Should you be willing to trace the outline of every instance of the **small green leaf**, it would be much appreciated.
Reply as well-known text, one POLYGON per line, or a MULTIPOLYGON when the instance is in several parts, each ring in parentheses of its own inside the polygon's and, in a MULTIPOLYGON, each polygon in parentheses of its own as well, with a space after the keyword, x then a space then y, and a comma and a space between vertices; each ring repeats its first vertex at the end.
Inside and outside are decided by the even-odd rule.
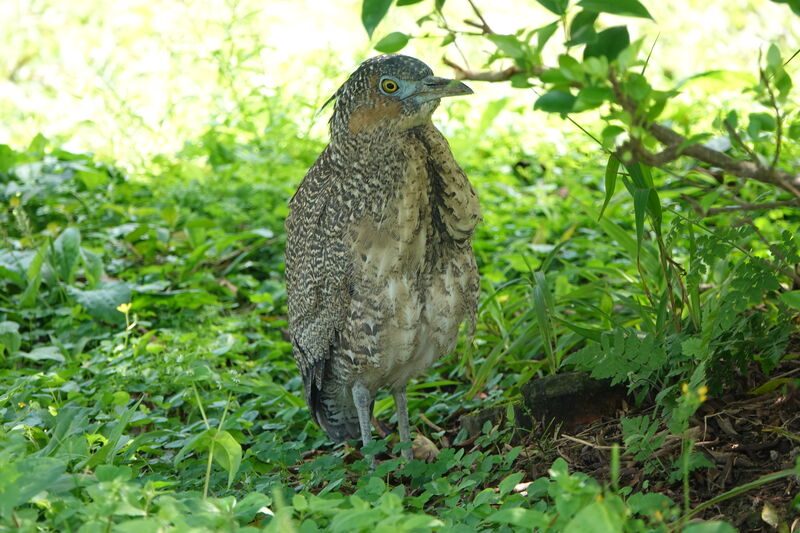
POLYGON ((634 209, 636 233, 637 237, 637 248, 641 247, 644 231, 644 220, 647 209, 647 204, 650 193, 650 189, 641 189, 637 188, 633 190, 634 209))
POLYGON ((20 300, 21 305, 23 308, 32 306, 38 294, 42 279, 42 272, 45 259, 48 255, 46 242, 39 247, 36 254, 26 270, 26 288, 20 300))
POLYGON ((779 49, 774 43, 769 46, 767 54, 767 64, 769 67, 776 68, 782 66, 781 54, 779 49))
POLYGON ((786 304, 795 309, 800 310, 800 290, 796 290, 788 292, 782 293, 780 295, 781 300, 786 304))
POLYGON ((751 139, 756 139, 762 131, 774 131, 777 125, 774 117, 767 113, 760 112, 758 113, 749 113, 749 123, 747 129, 748 134, 751 139))
POLYGON ((625 129, 619 126, 613 125, 609 125, 604 128, 601 134, 602 138, 603 147, 609 149, 614 149, 616 146, 616 140, 619 135, 625 133, 625 129))
POLYGON ((709 521, 705 522, 688 524, 682 531, 682 533, 735 533, 738 531, 726 522, 718 521, 709 521))
POLYGON ((392 32, 382 38, 374 47, 375 50, 384 53, 394 53, 405 47, 409 41, 409 36, 401 32, 392 32))
POLYGON ((70 283, 73 281, 73 274, 79 258, 81 237, 79 230, 74 227, 67 227, 53 243, 53 251, 52 260, 61 280, 70 283))
POLYGON ((553 13, 557 15, 564 15, 568 6, 569 0, 537 0, 538 3, 553 13))
POLYGON ((424 0, 398 0, 396 4, 399 7, 411 5, 419 3, 423 1, 424 0))
POLYGON ((534 105, 534 109, 547 112, 562 113, 569 113, 572 109, 576 99, 576 97, 567 91, 557 90, 552 90, 538 98, 534 105))
POLYGON ((544 47, 549 40, 558 28, 560 23, 556 21, 552 23, 537 29, 536 31, 537 39, 537 43, 536 48, 537 52, 541 52, 544 47))
POLYGON ((2 321, 0 324, 0 354, 1 356, 4 352, 10 356, 14 356, 18 352, 21 345, 21 336, 19 332, 19 324, 11 321, 2 321))
POLYGON ((652 17, 646 8, 637 0, 580 0, 577 4, 587 11, 602 12, 624 16, 644 18, 648 18, 652 20, 652 17))
POLYGON ((624 26, 617 26, 602 31, 597 34, 597 40, 586 45, 584 52, 584 60, 590 57, 605 56, 610 61, 616 58, 620 52, 630 45, 630 40, 627 28, 624 26))
POLYGON ((177 467, 180 462, 193 451, 199 452, 206 449, 212 433, 215 429, 207 429, 195 435, 186 441, 181 449, 176 455, 173 460, 173 465, 177 467))
POLYGON ((387 13, 393 0, 363 0, 361 16, 362 23, 370 38, 371 38, 375 29, 387 13))
POLYGON ((738 124, 738 115, 736 111, 732 109, 726 116, 725 121, 731 128, 735 130, 737 128, 738 124))
MULTIPOLYGON (((604 212, 614 194, 620 161, 615 155, 611 154, 607 162, 605 173, 605 198, 598 218, 602 218, 604 212)), ((605 136, 605 130, 604 132, 604 138, 605 136)))

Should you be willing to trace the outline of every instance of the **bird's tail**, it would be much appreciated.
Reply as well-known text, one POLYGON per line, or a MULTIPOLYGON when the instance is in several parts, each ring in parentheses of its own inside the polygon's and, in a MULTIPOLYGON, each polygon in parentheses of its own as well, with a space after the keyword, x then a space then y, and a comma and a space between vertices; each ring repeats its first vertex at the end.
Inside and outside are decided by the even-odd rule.
MULTIPOLYGON (((352 390, 328 390, 324 386, 321 390, 313 383, 308 383, 306 389, 307 402, 311 413, 315 421, 328 435, 335 442, 361 438, 360 429, 357 410, 352 397, 352 390)), ((373 413, 374 399, 368 412, 373 413)))

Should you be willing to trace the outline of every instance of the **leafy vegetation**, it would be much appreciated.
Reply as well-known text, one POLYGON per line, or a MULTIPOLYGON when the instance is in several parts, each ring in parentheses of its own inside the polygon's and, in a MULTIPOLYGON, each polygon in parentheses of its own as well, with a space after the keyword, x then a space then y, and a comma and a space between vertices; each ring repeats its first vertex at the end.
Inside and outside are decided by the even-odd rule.
MULTIPOLYGON (((797 416, 780 425, 758 423, 759 432, 773 434, 774 469, 760 471, 711 495, 699 492, 699 482, 718 471, 718 457, 700 445, 700 427, 724 413, 702 409, 741 390, 777 411, 796 407, 800 263, 797 179, 800 121, 792 90, 794 50, 765 42, 762 57, 754 53, 749 76, 719 70, 671 81, 650 42, 631 37, 633 26, 605 24, 609 14, 649 20, 650 11, 636 0, 539 1, 554 22, 504 35, 491 30, 491 12, 473 11, 470 32, 454 30, 445 17, 443 2, 364 1, 361 20, 380 51, 393 52, 424 37, 440 36, 445 47, 477 40, 492 47, 483 72, 455 66, 462 77, 494 80, 531 93, 520 109, 506 97, 476 110, 459 101, 439 112, 455 154, 480 192, 485 218, 474 241, 483 287, 477 333, 408 390, 413 422, 434 449, 429 460, 402 461, 394 435, 371 445, 382 460, 373 473, 360 451, 332 445, 309 418, 285 331, 285 293, 282 280, 283 223, 290 195, 326 141, 309 132, 314 110, 290 91, 258 92, 236 76, 259 68, 250 20, 238 3, 230 2, 224 42, 214 54, 218 106, 199 132, 195 128, 177 153, 150 156, 129 169, 32 133, 26 146, 0 146, 0 529, 12 531, 647 531, 725 532, 741 521, 715 507, 744 493, 782 483, 781 509, 758 509, 764 523, 785 528, 800 512, 797 416), (627 387, 632 408, 616 421, 614 440, 583 447, 601 454, 602 469, 592 476, 559 444, 557 428, 546 426, 520 433, 511 405, 528 379, 578 369, 627 387), (508 406, 508 417, 471 436, 457 418, 488 405, 508 406), (418 35, 381 21, 401 9, 423 9, 418 35), (530 136, 528 116, 533 108, 552 114, 550 141, 530 136), (720 84, 735 84, 736 95, 711 100, 720 84), (560 34, 564 50, 550 50, 560 34)), ((376 402, 376 417, 386 419, 392 400, 384 395, 376 402)))

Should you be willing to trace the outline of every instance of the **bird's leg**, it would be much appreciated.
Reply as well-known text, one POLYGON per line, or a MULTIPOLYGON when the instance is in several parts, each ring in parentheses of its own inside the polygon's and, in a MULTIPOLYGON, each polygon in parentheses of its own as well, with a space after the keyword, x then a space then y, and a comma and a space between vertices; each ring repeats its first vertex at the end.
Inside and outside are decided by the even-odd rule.
MULTIPOLYGON (((355 406, 357 411, 362 441, 362 446, 367 446, 371 441, 371 414, 370 409, 372 401, 371 395, 368 389, 358 380, 352 387, 352 394, 355 406)), ((374 469, 376 462, 374 455, 372 458, 372 468, 374 469)))
MULTIPOLYGON (((410 428, 407 401, 405 387, 401 390, 393 393, 393 395, 396 406, 398 425, 398 430, 401 443, 402 442, 410 443, 410 428)), ((402 454, 405 459, 409 460, 413 459, 413 452, 410 447, 402 450, 402 454)))

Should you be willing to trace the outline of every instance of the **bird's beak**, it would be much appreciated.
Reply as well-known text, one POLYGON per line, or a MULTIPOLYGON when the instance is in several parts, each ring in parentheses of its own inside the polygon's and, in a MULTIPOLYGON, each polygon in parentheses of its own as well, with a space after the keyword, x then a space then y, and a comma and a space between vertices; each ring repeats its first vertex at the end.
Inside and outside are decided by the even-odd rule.
POLYGON ((444 97, 472 94, 474 92, 469 87, 460 81, 432 76, 430 76, 421 80, 418 85, 417 90, 408 97, 420 103, 444 97))

